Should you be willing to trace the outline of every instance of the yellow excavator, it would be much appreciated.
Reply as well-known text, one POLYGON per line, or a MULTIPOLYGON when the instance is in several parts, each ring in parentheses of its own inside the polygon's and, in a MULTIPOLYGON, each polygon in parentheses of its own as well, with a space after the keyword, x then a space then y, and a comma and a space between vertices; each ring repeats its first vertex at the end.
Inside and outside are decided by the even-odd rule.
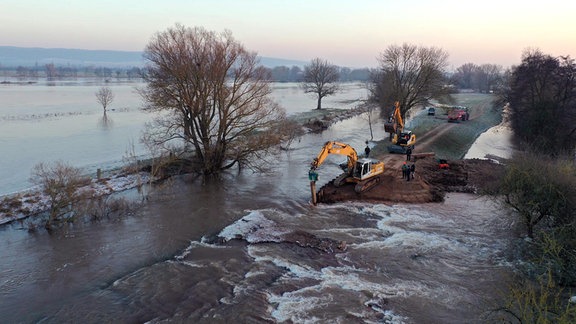
POLYGON ((400 105, 397 100, 395 103, 395 108, 393 113, 388 120, 384 123, 385 132, 388 132, 390 135, 390 140, 393 144, 387 147, 390 153, 405 153, 408 148, 411 148, 413 151, 416 141, 416 135, 410 131, 404 129, 404 123, 401 114, 400 109, 400 105))
POLYGON ((345 172, 333 180, 334 186, 339 187, 346 183, 355 183, 355 192, 360 193, 364 192, 375 186, 380 180, 379 175, 384 172, 384 163, 375 159, 369 158, 359 158, 355 150, 350 146, 346 144, 334 141, 327 141, 318 155, 311 164, 310 173, 315 173, 315 171, 325 160, 330 154, 347 155, 347 163, 340 165, 345 172))

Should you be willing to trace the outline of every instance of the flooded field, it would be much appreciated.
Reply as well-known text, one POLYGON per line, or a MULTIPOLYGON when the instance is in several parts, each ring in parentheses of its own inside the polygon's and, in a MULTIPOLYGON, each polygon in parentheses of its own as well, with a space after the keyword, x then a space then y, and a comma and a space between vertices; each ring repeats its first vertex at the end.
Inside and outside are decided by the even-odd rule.
MULTIPOLYGON (((2 155, 2 166, 0 170, 0 196, 30 188, 29 176, 32 168, 36 163, 60 160, 83 169, 90 174, 94 174, 99 167, 104 169, 117 167, 127 163, 127 159, 134 156, 144 156, 149 152, 140 140, 145 123, 150 121, 153 116, 140 110, 142 103, 136 89, 145 85, 141 83, 105 83, 101 81, 95 81, 24 84, 0 84, 0 151, 2 155), (104 123, 102 108, 96 100, 95 94, 101 86, 109 86, 115 96, 104 123)), ((274 83, 273 98, 283 106, 289 115, 312 110, 316 107, 316 100, 303 92, 296 83, 274 83)), ((352 83, 344 85, 342 92, 324 100, 324 107, 345 109, 354 108, 360 100, 366 99, 367 93, 362 84, 352 83)))

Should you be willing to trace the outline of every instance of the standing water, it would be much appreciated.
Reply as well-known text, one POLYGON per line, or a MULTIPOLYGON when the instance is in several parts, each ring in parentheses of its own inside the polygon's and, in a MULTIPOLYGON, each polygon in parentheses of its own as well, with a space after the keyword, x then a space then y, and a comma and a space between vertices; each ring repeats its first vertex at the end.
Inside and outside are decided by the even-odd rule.
MULTIPOLYGON (((28 180, 33 166, 41 162, 62 161, 83 169, 86 173, 95 174, 98 168, 110 169, 125 164, 127 159, 144 155, 148 152, 140 140, 145 123, 151 121, 153 115, 141 111, 142 101, 136 89, 144 87, 144 83, 105 83, 101 81, 70 82, 9 83, 0 84, 0 180, 0 196, 27 189, 32 185, 28 180), (110 105, 105 120, 101 105, 97 102, 95 94, 103 86, 109 87, 114 95, 114 99, 110 105)), ((316 100, 312 97, 304 94, 297 83, 272 83, 273 92, 272 97, 284 107, 289 115, 315 109, 316 100)), ((367 96, 367 91, 361 83, 346 83, 343 87, 344 91, 335 96, 323 99, 323 108, 352 108, 367 96)))
MULTIPOLYGON (((322 134, 304 135, 291 149, 270 162, 275 172, 265 175, 246 172, 225 174, 221 181, 204 184, 184 176, 155 192, 149 202, 133 215, 116 222, 74 225, 50 235, 44 232, 28 233, 17 223, 0 229, 1 248, 0 281, 0 322, 86 323, 123 322, 257 323, 264 322, 351 323, 470 323, 486 321, 489 311, 499 306, 500 291, 511 271, 505 252, 509 243, 508 225, 496 206, 489 201, 466 194, 450 194, 445 202, 419 205, 396 205, 357 203, 311 206, 307 174, 309 163, 327 140, 339 140, 360 149, 370 136, 367 118, 360 116, 335 124, 322 134), (346 250, 308 248, 303 239, 346 242, 346 250), (303 237, 302 241, 285 239, 303 237)), ((336 161, 328 161, 320 171, 320 186, 339 172, 336 161)), ((374 127, 376 140, 385 137, 380 123, 374 127)))

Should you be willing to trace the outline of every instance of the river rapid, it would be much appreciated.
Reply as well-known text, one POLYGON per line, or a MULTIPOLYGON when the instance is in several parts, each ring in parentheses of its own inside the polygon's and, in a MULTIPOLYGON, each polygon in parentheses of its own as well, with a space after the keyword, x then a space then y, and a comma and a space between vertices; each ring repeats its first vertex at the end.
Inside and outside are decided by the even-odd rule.
MULTIPOLYGON (((494 202, 473 195, 450 193, 445 202, 419 205, 355 203, 311 206, 307 174, 309 163, 327 140, 339 140, 362 150, 370 135, 367 116, 358 116, 335 124, 323 133, 305 135, 288 150, 270 159, 272 174, 246 172, 225 174, 221 180, 207 183, 188 177, 177 178, 152 191, 147 202, 132 215, 119 220, 75 224, 51 234, 43 231, 28 233, 23 223, 14 223, 0 229, 0 322, 7 323, 281 323, 491 323, 491 310, 503 305, 502 297, 513 271, 508 252, 512 243, 511 223, 494 202), (282 239, 288 233, 346 243, 346 250, 324 251, 282 239)), ((329 158, 320 171, 319 187, 340 172, 337 165, 341 160, 329 158)), ((374 126, 375 139, 385 138, 382 124, 374 126)))

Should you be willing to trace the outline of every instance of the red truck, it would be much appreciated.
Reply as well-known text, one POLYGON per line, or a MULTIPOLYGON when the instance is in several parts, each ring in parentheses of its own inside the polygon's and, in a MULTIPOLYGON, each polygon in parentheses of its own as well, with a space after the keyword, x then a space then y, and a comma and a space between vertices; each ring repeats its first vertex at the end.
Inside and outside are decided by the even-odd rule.
POLYGON ((469 119, 469 115, 468 108, 464 107, 458 107, 450 110, 448 114, 448 122, 450 122, 465 121, 469 119))

